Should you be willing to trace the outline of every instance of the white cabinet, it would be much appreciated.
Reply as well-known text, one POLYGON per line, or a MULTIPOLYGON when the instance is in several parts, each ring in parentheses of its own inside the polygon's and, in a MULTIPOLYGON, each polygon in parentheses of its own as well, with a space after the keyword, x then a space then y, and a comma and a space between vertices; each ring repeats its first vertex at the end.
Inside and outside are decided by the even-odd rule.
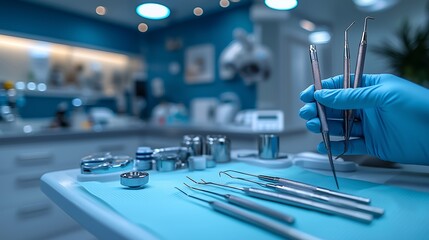
POLYGON ((66 169, 79 168, 80 160, 83 156, 100 151, 109 151, 115 154, 123 154, 134 156, 136 150, 140 143, 138 136, 126 136, 120 135, 98 136, 95 134, 79 137, 74 136, 69 139, 62 137, 58 140, 54 137, 39 139, 33 143, 24 138, 25 142, 4 143, 0 144, 0 187, 1 191, 0 204, 0 239, 45 239, 72 229, 77 229, 81 227, 46 197, 39 189, 40 178, 44 173, 66 169))

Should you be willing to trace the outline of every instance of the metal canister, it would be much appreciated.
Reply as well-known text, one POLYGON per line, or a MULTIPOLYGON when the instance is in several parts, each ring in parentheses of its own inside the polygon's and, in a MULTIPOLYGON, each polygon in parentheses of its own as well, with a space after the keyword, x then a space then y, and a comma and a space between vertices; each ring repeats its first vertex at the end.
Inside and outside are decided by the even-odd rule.
POLYGON ((183 137, 182 146, 188 148, 190 156, 198 156, 203 155, 203 140, 202 136, 198 135, 184 135, 183 137))
POLYGON ((230 139, 223 135, 208 135, 207 137, 206 135, 205 148, 205 154, 209 156, 212 156, 214 162, 216 163, 220 163, 229 162, 231 159, 231 144, 230 139))
POLYGON ((259 158, 264 159, 276 159, 278 158, 279 150, 279 136, 274 134, 261 134, 258 139, 258 152, 259 158))
POLYGON ((179 155, 175 153, 157 153, 159 154, 155 154, 154 156, 156 163, 156 170, 162 172, 167 172, 175 170, 180 163, 181 163, 179 155))

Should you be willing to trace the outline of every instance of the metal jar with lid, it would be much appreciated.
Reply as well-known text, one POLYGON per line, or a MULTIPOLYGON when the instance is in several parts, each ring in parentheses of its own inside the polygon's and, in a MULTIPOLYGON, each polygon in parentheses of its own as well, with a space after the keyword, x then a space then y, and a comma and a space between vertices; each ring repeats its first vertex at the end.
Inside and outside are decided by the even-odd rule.
POLYGON ((183 138, 182 142, 182 146, 188 148, 189 155, 192 156, 198 156, 203 155, 203 137, 199 135, 184 135, 183 138))
POLYGON ((214 162, 216 163, 220 163, 229 162, 231 159, 231 143, 229 138, 223 135, 208 135, 206 136, 205 147, 205 154, 209 156, 212 156, 214 162))
POLYGON ((161 152, 154 155, 154 156, 156 163, 156 170, 162 172, 168 172, 173 171, 179 167, 177 166, 181 163, 180 158, 180 156, 176 153, 165 152, 161 152))

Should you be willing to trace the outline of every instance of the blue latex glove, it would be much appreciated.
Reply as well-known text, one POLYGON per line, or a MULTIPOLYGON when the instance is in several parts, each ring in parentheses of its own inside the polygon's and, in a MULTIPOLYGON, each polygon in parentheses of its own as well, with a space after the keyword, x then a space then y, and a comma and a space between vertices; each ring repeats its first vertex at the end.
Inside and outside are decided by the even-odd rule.
MULTIPOLYGON (((403 163, 422 164, 429 165, 429 90, 406 80, 390 74, 379 74, 375 75, 364 75, 362 79, 362 87, 355 89, 341 89, 343 85, 343 75, 321 81, 324 89, 314 92, 313 84, 301 93, 301 100, 307 103, 300 109, 300 117, 307 120, 307 128, 314 133, 320 133, 320 123, 317 114, 315 99, 326 107, 330 135, 343 136, 342 109, 355 109, 354 114, 359 121, 353 124, 348 151, 344 154, 369 154, 385 160, 403 163)), ((335 141, 331 143, 333 155, 337 155, 342 153, 344 149, 344 141, 335 141)), ((321 142, 318 146, 318 152, 326 153, 325 146, 321 142)))

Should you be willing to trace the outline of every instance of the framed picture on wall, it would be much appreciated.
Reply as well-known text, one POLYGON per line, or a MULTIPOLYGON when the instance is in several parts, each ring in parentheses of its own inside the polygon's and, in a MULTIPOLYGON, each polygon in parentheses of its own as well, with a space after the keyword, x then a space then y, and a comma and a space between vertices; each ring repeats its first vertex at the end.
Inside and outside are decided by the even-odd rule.
POLYGON ((184 74, 185 74, 185 83, 192 84, 209 83, 214 81, 214 68, 215 63, 214 58, 215 58, 214 53, 215 53, 213 44, 201 44, 203 45, 198 45, 187 48, 185 52, 185 69, 184 74))

